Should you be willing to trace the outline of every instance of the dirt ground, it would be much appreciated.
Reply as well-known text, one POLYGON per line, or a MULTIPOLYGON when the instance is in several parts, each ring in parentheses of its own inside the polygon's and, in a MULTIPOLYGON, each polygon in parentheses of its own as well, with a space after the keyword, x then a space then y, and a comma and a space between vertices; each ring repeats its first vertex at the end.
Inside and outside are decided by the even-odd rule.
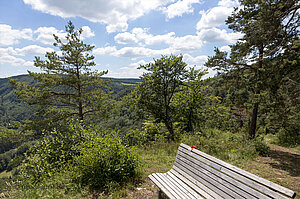
MULTIPOLYGON (((269 144, 270 148, 270 152, 268 157, 257 157, 255 160, 243 163, 237 166, 243 169, 266 179, 281 185, 292 190, 296 192, 296 198, 300 199, 300 151, 294 149, 290 149, 275 145, 269 144)), ((133 190, 129 190, 126 198, 139 199, 148 199, 157 198, 157 189, 155 185, 148 179, 144 179, 140 187, 137 187, 133 190)))

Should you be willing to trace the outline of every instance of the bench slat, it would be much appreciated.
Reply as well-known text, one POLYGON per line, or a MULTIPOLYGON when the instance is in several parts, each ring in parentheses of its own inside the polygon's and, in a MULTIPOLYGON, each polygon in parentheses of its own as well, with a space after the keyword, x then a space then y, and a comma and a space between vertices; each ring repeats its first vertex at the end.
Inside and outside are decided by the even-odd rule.
POLYGON ((157 173, 157 176, 159 176, 159 178, 163 181, 176 193, 178 197, 183 199, 187 198, 185 199, 189 199, 192 198, 188 195, 186 195, 186 194, 183 190, 179 188, 178 184, 176 182, 172 181, 169 179, 167 174, 165 173, 157 173))
POLYGON ((198 198, 219 199, 223 198, 234 199, 246 199, 250 198, 261 199, 268 199, 272 198, 281 199, 287 199, 294 198, 296 194, 293 191, 269 181, 229 164, 214 157, 195 149, 191 152, 189 145, 181 144, 179 146, 174 164, 171 170, 166 173, 155 173, 148 176, 170 199, 191 199, 198 198))
POLYGON ((179 188, 180 187, 186 191, 187 192, 188 192, 191 197, 192 198, 196 198, 203 199, 203 197, 202 197, 197 193, 189 186, 186 186, 188 185, 184 183, 186 182, 176 176, 171 172, 172 170, 175 171, 172 168, 171 170, 167 172, 167 173, 170 178, 171 179, 175 181, 179 184, 179 188))
POLYGON ((183 157, 187 158, 190 162, 195 164, 196 168, 200 167, 208 171, 208 175, 210 176, 214 176, 214 179, 220 178, 220 183, 221 183, 229 188, 234 190, 246 198, 251 198, 255 196, 256 197, 262 199, 267 199, 271 198, 267 196, 242 183, 231 177, 221 172, 213 166, 213 167, 210 166, 200 161, 204 159, 199 158, 195 153, 184 151, 190 154, 183 153, 181 149, 179 149, 177 155, 183 156, 183 157), (225 183, 223 183, 224 181, 225 179, 225 183), (241 192, 238 191, 241 190, 241 192))
POLYGON ((171 199, 175 199, 177 198, 173 195, 173 191, 169 190, 167 185, 166 184, 162 183, 161 182, 159 178, 157 179, 156 179, 157 177, 153 174, 152 174, 148 176, 152 182, 156 184, 159 188, 160 189, 171 199), (164 186, 162 185, 164 184, 164 186))
MULTIPOLYGON (((288 196, 292 198, 296 197, 295 196, 295 192, 291 190, 274 183, 248 172, 234 166, 218 159, 214 157, 204 153, 196 149, 192 151, 195 153, 196 153, 201 156, 206 158, 211 161, 223 166, 244 176, 251 179, 256 182, 264 185, 270 188, 288 196)), ((190 148, 189 146, 182 143, 181 145, 180 143, 180 147, 187 149, 185 150, 190 150, 190 148)))
MULTIPOLYGON (((237 173, 224 167, 219 166, 219 168, 222 167, 219 170, 236 179, 253 188, 261 192, 274 198, 283 199, 287 199, 287 198, 279 193, 274 191, 263 185, 256 183, 256 182, 237 173)), ((211 161, 205 158, 204 158, 196 153, 192 153, 197 159, 201 159, 200 160, 208 165, 211 165, 211 161)), ((186 151, 185 149, 181 148, 177 149, 180 151, 186 151)), ((215 166, 214 168, 216 168, 215 166)))
MULTIPOLYGON (((169 171, 173 174, 188 185, 205 198, 208 199, 214 199, 214 198, 218 199, 222 199, 221 197, 213 192, 209 196, 209 193, 205 192, 203 186, 204 188, 204 185, 200 186, 200 183, 196 180, 190 176, 186 174, 181 170, 175 166, 173 166, 174 169, 172 169, 169 171), (180 173, 185 174, 185 176, 181 175, 180 173), (176 169, 177 170, 181 172, 179 173, 176 171, 176 169), (214 197, 211 196, 212 194, 214 197)), ((212 190, 208 189, 209 190, 208 192, 212 190)))
POLYGON ((173 164, 190 175, 204 185, 213 191, 225 198, 235 198, 226 193, 230 190, 220 184, 212 183, 207 181, 206 176, 202 175, 201 174, 201 173, 194 169, 190 167, 186 163, 182 162, 180 164, 177 162, 176 162, 173 164))
POLYGON ((183 196, 190 199, 194 199, 195 197, 190 191, 189 189, 186 189, 183 182, 178 180, 179 179, 175 177, 174 179, 172 175, 170 172, 165 173, 167 174, 166 177, 169 181, 174 182, 176 186, 177 187, 179 188, 182 194, 182 196, 183 196))

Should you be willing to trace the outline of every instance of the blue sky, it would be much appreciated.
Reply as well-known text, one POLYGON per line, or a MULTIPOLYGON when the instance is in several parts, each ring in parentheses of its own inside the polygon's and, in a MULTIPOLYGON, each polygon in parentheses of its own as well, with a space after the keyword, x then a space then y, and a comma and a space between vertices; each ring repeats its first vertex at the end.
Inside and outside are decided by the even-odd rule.
MULTIPOLYGON (((0 78, 8 77, 27 73, 27 71, 40 71, 33 64, 34 56, 39 56, 44 59, 45 52, 58 51, 53 45, 53 33, 60 37, 65 37, 65 26, 70 19, 77 28, 83 28, 82 40, 86 43, 96 45, 92 53, 95 54, 96 70, 109 70, 108 76, 124 78, 138 77, 143 73, 136 68, 141 64, 145 64, 162 55, 182 54, 185 62, 189 65, 195 65, 202 69, 207 57, 213 54, 214 46, 224 51, 229 51, 228 45, 235 43, 237 39, 241 38, 242 34, 228 29, 224 22, 238 4, 237 0, 108 0, 0 0, 0 78)), ((212 76, 214 72, 210 71, 208 75, 212 76)))

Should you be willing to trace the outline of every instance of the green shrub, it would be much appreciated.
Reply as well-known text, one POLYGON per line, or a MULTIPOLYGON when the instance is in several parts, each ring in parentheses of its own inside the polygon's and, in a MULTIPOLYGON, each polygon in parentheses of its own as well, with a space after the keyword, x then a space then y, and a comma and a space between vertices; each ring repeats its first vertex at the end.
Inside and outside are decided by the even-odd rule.
POLYGON ((27 181, 16 181, 11 185, 7 186, 7 194, 9 198, 44 199, 55 199, 62 198, 67 199, 88 198, 88 194, 89 194, 88 190, 73 182, 72 177, 73 173, 71 172, 73 171, 63 170, 59 172, 54 173, 56 174, 40 180, 39 183, 33 184, 27 181))
POLYGON ((133 148, 126 145, 122 144, 122 140, 116 135, 104 135, 106 136, 90 133, 86 135, 84 143, 78 146, 81 155, 75 157, 76 167, 76 178, 82 185, 87 185, 91 188, 96 189, 108 190, 112 188, 116 187, 129 180, 135 177, 137 173, 137 169, 140 165, 140 161, 133 148))
POLYGON ((300 145, 300 133, 299 128, 297 129, 296 127, 295 129, 291 128, 287 129, 281 128, 278 132, 277 136, 278 138, 278 144, 282 146, 289 147, 294 147, 298 145, 300 145))
POLYGON ((258 137, 256 138, 252 141, 254 145, 255 149, 259 155, 263 156, 267 156, 270 150, 270 147, 264 142, 263 137, 258 137))
POLYGON ((258 155, 258 153, 256 150, 256 146, 253 142, 248 140, 246 135, 243 133, 233 133, 216 129, 204 129, 203 131, 195 134, 187 134, 182 136, 181 142, 185 143, 189 145, 197 145, 198 149, 204 152, 221 159, 225 161, 234 162, 238 162, 244 160, 252 159, 258 155))
POLYGON ((49 176, 65 167, 69 166, 72 162, 74 157, 80 153, 75 146, 81 142, 83 138, 82 136, 85 132, 83 125, 75 121, 75 122, 70 121, 70 122, 60 128, 53 131, 36 143, 32 148, 26 155, 26 158, 22 167, 22 174, 25 179, 33 183, 37 183, 43 178, 49 177, 49 176))
POLYGON ((164 142, 167 138, 169 135, 169 133, 164 125, 165 124, 160 123, 144 122, 143 125, 143 130, 131 130, 130 132, 123 136, 123 142, 134 146, 139 145, 139 146, 151 143, 152 142, 164 142))

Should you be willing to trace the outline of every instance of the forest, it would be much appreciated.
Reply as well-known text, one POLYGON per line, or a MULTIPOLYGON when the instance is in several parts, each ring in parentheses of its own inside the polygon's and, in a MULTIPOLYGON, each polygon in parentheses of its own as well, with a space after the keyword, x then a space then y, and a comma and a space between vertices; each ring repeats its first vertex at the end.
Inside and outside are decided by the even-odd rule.
POLYGON ((171 167, 180 143, 197 146, 199 150, 250 171, 257 169, 257 173, 295 191, 300 194, 299 184, 300 138, 299 76, 300 72, 299 10, 300 6, 295 0, 286 1, 240 1, 243 7, 235 10, 226 22, 231 30, 243 33, 243 38, 230 47, 231 52, 225 52, 215 48, 214 56, 210 56, 204 66, 218 71, 217 75, 211 78, 203 79, 208 69, 187 65, 183 60, 183 55, 165 55, 139 67, 143 72, 139 79, 122 79, 102 77, 109 72, 93 70, 95 64, 92 52, 94 46, 84 43, 81 39, 82 29, 77 29, 70 20, 66 26, 67 37, 62 39, 54 34, 55 41, 54 46, 62 52, 47 52, 44 58, 35 57, 34 64, 42 72, 30 72, 26 75, 0 79, 0 197, 17 198, 134 198, 138 188, 144 190, 142 197, 150 196, 145 191, 155 192, 146 177, 152 172, 166 172, 171 167), (272 169, 262 168, 254 163, 258 160, 272 161, 277 153, 274 147, 281 147, 293 151, 280 156, 280 161, 286 161, 276 169, 282 166, 286 178, 266 175, 272 169))

